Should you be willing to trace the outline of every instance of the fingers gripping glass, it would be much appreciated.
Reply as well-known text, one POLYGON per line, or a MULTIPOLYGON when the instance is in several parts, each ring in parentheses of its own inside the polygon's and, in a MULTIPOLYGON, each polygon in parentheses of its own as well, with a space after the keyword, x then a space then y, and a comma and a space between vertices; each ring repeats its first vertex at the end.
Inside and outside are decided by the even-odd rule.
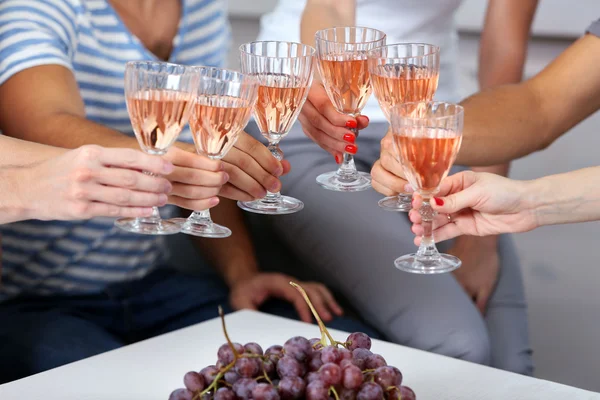
MULTIPOLYGON (((315 36, 319 70, 323 84, 330 100, 337 111, 352 117, 357 117, 365 105, 371 93, 371 84, 367 61, 367 52, 385 44, 385 33, 375 29, 359 27, 337 27, 318 31, 315 36)), ((337 171, 322 174, 317 177, 317 182, 324 188, 336 191, 353 192, 366 190, 371 187, 371 178, 369 173, 357 171, 352 154, 345 153, 342 164, 337 171)), ((358 129, 352 129, 354 134, 358 136, 358 129)))
MULTIPOLYGON (((288 133, 299 114, 301 109, 307 98, 313 75, 313 59, 315 51, 312 47, 297 43, 289 42, 268 41, 247 43, 240 47, 242 72, 256 77, 259 82, 258 99, 254 108, 254 117, 262 135, 269 141, 268 148, 273 156, 278 160, 283 160, 283 154, 279 148, 279 143, 288 133)), ((238 202, 238 206, 247 211, 263 214, 288 214, 297 212, 303 209, 304 205, 300 200, 277 193, 268 192, 263 199, 245 202, 238 202)))
MULTIPOLYGON (((409 43, 407 44, 393 44, 375 48, 369 52, 368 62, 374 94, 386 118, 390 121, 390 109, 399 104, 410 102, 432 101, 438 86, 440 51, 438 46, 427 44, 409 43)), ((407 212, 412 209, 412 195, 402 193, 396 196, 387 197, 379 201, 379 206, 388 211, 402 211, 407 212)))
POLYGON ((393 136, 394 148, 408 180, 417 193, 423 198, 423 204, 420 210, 424 231, 419 249, 416 253, 403 256, 395 260, 395 265, 398 269, 408 272, 422 274, 433 274, 449 272, 461 266, 461 260, 451 255, 438 253, 432 231, 432 224, 435 214, 430 204, 430 199, 438 192, 440 183, 447 175, 455 159, 461 144, 464 115, 463 107, 454 104, 438 102, 422 102, 420 103, 405 103, 392 108, 390 113, 393 136))
MULTIPOLYGON (((188 121, 198 83, 198 77, 192 68, 179 65, 161 62, 130 62, 126 64, 125 79, 125 94, 128 111, 135 135, 144 153, 160 156, 166 154, 188 121)), ((136 233, 155 235, 175 234, 180 231, 181 225, 169 220, 162 220, 157 207, 153 207, 152 216, 143 218, 124 218, 116 221, 115 225, 124 230, 136 233)))
MULTIPOLYGON (((214 160, 221 160, 233 146, 237 140, 240 133, 247 124, 257 97, 258 81, 252 76, 233 71, 211 67, 198 67, 197 72, 200 78, 194 106, 189 121, 196 149, 198 153, 214 160)), ((175 219, 183 225, 181 232, 195 236, 213 238, 224 238, 231 235, 231 230, 212 221, 209 210, 195 211, 186 219, 175 219)))

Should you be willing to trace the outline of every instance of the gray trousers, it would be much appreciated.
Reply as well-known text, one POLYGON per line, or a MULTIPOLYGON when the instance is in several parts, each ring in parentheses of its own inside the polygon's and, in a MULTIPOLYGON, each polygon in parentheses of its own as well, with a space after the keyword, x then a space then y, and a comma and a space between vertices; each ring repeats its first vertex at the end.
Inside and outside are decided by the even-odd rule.
MULTIPOLYGON (((406 213, 393 213, 381 210, 376 202, 383 197, 373 190, 356 193, 342 193, 329 191, 318 186, 315 181, 317 175, 337 168, 333 158, 302 134, 300 124, 296 123, 289 135, 281 142, 281 147, 292 166, 292 171, 283 180, 282 193, 302 200, 306 206, 300 213, 284 216, 275 216, 268 219, 279 237, 318 279, 343 295, 364 319, 380 331, 391 341, 408 346, 524 374, 531 374, 533 369, 528 333, 526 306, 519 261, 511 237, 507 235, 500 236, 499 247, 501 268, 497 286, 490 300, 486 316, 482 316, 469 297, 451 274, 424 276, 401 272, 393 266, 396 257, 416 250, 406 213)), ((359 170, 368 171, 379 156, 379 140, 387 129, 387 124, 373 124, 358 137, 359 153, 355 159, 359 170)), ((246 130, 255 137, 261 137, 255 125, 252 121, 246 130)), ((286 271, 286 266, 281 266, 282 272, 298 275, 298 271, 286 271)), ((441 244, 440 249, 447 248, 448 244, 441 244)))

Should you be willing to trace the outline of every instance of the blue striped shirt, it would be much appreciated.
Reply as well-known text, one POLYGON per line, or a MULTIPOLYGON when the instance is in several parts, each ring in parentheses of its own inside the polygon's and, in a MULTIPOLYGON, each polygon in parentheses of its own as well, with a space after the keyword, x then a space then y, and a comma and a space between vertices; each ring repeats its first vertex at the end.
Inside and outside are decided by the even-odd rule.
MULTIPOLYGON (((126 27, 111 5, 105 0, 0 0, 0 85, 19 72, 39 65, 61 65, 72 71, 78 83, 88 119, 133 136, 133 132, 127 112, 123 87, 125 65, 127 61, 156 59, 126 27)), ((65 222, 27 221, 1 226, 3 259, 2 283, 0 287, 0 301, 22 294, 44 295, 93 293, 101 291, 111 283, 140 278, 164 261, 167 251, 162 238, 128 233, 115 228, 111 218, 99 218, 87 221, 65 222)), ((225 0, 182 0, 183 12, 170 61, 181 64, 223 66, 226 59, 230 37, 225 0)), ((179 139, 190 141, 192 136, 186 128, 179 139)), ((173 208, 163 209, 163 216, 167 215, 173 208)))

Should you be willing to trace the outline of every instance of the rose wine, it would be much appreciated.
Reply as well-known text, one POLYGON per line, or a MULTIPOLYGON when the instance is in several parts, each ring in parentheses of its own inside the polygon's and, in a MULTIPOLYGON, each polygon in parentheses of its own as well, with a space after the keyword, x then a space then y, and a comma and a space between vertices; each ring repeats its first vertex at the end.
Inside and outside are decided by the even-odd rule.
POLYGON ((429 196, 434 194, 442 180, 446 177, 455 159, 460 146, 462 137, 453 131, 438 129, 430 129, 427 135, 412 136, 410 129, 407 129, 407 135, 394 135, 395 144, 400 153, 400 158, 410 184, 424 196, 429 196))
POLYGON ((374 93, 379 103, 387 118, 389 119, 389 110, 397 104, 411 102, 431 101, 436 91, 438 84, 438 75, 430 76, 427 69, 400 65, 385 65, 379 67, 377 72, 381 71, 381 73, 373 73, 371 77, 374 93))
POLYGON ((324 86, 332 102, 338 111, 345 114, 359 114, 366 103, 371 93, 370 74, 369 74, 367 58, 346 59, 349 55, 328 55, 320 59, 320 71, 324 86))
POLYGON ((251 105, 248 101, 238 97, 226 96, 215 96, 207 95, 198 97, 194 106, 193 111, 190 117, 190 127, 193 134, 194 142, 198 152, 214 159, 219 159, 225 156, 225 155, 235 143, 241 130, 245 127, 251 112, 251 105))
POLYGON ((133 94, 127 98, 127 106, 134 131, 142 149, 151 154, 164 154, 175 141, 188 120, 191 109, 191 95, 183 92, 171 90, 144 90, 133 94))
POLYGON ((270 74, 265 76, 260 76, 261 84, 258 89, 258 98, 254 108, 254 113, 258 127, 264 136, 271 141, 281 140, 287 133, 295 121, 307 97, 309 88, 308 86, 303 86, 291 76, 285 75, 270 74))

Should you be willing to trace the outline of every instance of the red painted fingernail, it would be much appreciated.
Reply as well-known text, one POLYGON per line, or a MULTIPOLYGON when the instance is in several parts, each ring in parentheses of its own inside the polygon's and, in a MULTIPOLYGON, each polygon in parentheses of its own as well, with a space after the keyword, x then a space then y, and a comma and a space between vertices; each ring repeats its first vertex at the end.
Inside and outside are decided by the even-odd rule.
POLYGON ((339 155, 335 155, 335 160, 337 164, 341 164, 342 160, 342 157, 339 155))
POLYGON ((357 147, 354 145, 347 145, 345 148, 345 150, 346 152, 354 155, 357 151, 357 147))
POLYGON ((357 127, 357 122, 354 120, 349 120, 348 122, 347 120, 346 127, 347 127, 351 129, 356 129, 357 127))
POLYGON ((349 134, 344 134, 343 139, 345 141, 353 144, 354 142, 355 144, 355 136, 352 134, 351 134, 347 133, 349 134))
POLYGON ((441 206, 445 205, 444 204, 444 201, 442 199, 438 198, 434 198, 436 205, 441 206))
POLYGON ((364 115, 362 117, 366 118, 368 124, 370 122, 370 118, 369 120, 368 116, 364 115))

